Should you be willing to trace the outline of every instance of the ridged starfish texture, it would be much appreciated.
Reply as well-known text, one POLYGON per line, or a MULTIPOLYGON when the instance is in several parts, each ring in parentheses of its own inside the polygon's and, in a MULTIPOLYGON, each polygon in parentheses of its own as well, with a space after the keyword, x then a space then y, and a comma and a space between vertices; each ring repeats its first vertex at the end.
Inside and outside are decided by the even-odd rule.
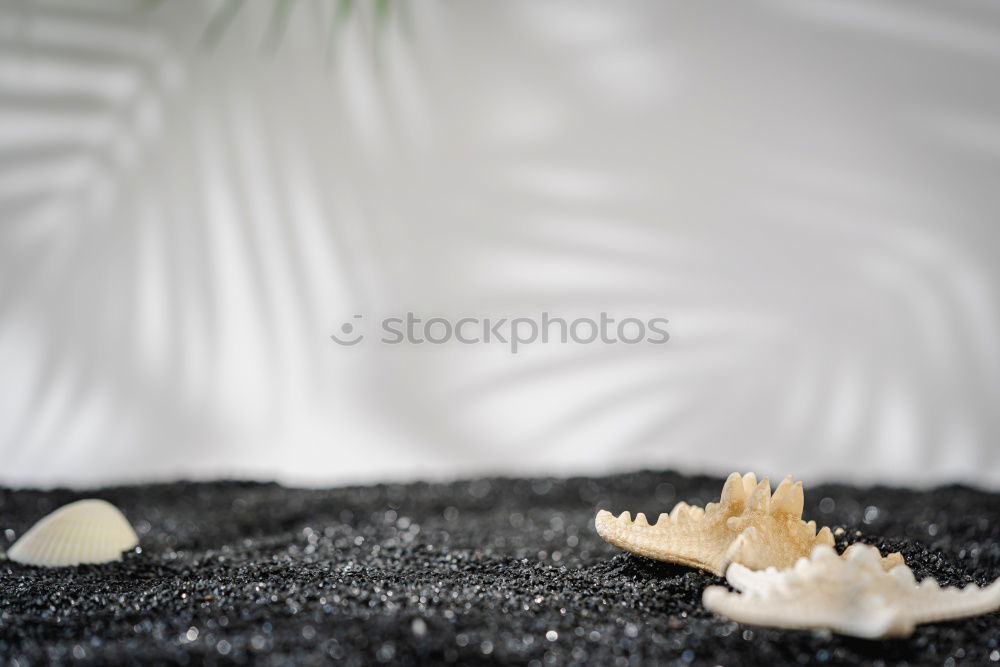
POLYGON ((726 479, 719 503, 709 503, 704 509, 679 502, 669 514, 661 514, 655 524, 650 525, 642 512, 632 521, 627 511, 616 517, 604 509, 598 513, 595 522, 598 533, 608 542, 629 552, 650 558, 700 568, 722 577, 730 563, 740 563, 752 569, 791 567, 800 558, 809 554, 816 545, 834 545, 834 538, 826 526, 817 534, 815 521, 806 522, 801 519, 804 497, 801 481, 793 484, 791 476, 786 477, 772 494, 766 477, 758 483, 754 474, 733 473, 726 479))
POLYGON ((106 563, 121 560, 122 554, 138 545, 138 537, 122 513, 108 502, 96 499, 87 499, 68 504, 41 519, 10 548, 7 554, 9 560, 24 564, 45 567, 59 567, 87 564, 106 563))
POLYGON ((911 570, 903 563, 888 569, 877 548, 855 543, 840 558, 830 546, 817 546, 809 558, 803 558, 792 568, 782 571, 771 569, 756 572, 735 563, 728 567, 726 580, 742 594, 733 593, 720 586, 710 586, 703 594, 703 604, 714 612, 741 623, 792 629, 826 629, 842 634, 871 639, 909 636, 917 624, 945 621, 993 612, 1000 608, 1000 579, 985 588, 969 585, 963 589, 941 588, 932 577, 917 584, 911 570))

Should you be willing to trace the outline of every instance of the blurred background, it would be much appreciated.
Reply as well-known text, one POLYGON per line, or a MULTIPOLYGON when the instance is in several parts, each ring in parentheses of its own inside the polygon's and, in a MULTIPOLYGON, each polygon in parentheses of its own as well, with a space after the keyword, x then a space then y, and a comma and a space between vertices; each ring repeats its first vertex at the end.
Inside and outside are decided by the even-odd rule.
POLYGON ((0 4, 0 483, 19 487, 236 476, 315 484, 496 474, 559 475, 664 467, 720 473, 748 470, 815 480, 1000 484, 1000 265, 1000 6, 995 1, 773 0, 722 5, 698 2, 291 0, 240 1, 13 0, 0 4), (603 310, 616 317, 668 318, 667 345, 530 344, 515 354, 497 345, 337 345, 328 337, 344 323, 409 311, 445 317, 594 316, 603 310))

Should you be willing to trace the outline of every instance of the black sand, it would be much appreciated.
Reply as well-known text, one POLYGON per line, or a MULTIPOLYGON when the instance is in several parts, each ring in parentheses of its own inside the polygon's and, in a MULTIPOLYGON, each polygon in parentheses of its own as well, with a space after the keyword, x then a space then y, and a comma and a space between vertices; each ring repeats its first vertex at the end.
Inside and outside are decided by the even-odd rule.
MULTIPOLYGON (((919 628, 911 639, 880 642, 742 626, 714 616, 699 605, 701 589, 720 580, 704 573, 629 556, 600 541, 591 524, 596 507, 659 514, 680 499, 699 504, 717 498, 723 480, 646 472, 605 478, 560 480, 484 480, 443 485, 414 484, 304 491, 257 483, 186 483, 105 489, 89 493, 0 490, 0 546, 5 548, 43 514, 79 497, 100 496, 120 506, 141 534, 142 548, 118 564, 46 571, 0 561, 0 663, 23 665, 49 662, 198 664, 203 663, 318 664, 340 659, 344 664, 500 663, 505 664, 839 664, 1000 664, 1000 614, 919 628)), ((946 487, 927 492, 806 485, 806 516, 888 550, 901 550, 919 578, 932 574, 943 584, 985 584, 1000 575, 1000 496, 963 487, 946 487)))

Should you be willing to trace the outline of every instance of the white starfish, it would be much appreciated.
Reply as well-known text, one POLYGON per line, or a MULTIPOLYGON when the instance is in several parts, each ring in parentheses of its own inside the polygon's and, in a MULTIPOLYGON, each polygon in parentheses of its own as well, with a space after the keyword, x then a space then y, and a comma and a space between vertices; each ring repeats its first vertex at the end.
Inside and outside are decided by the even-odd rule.
POLYGON ((662 514, 652 526, 640 512, 633 523, 627 511, 616 517, 606 511, 600 511, 595 520, 597 531, 608 542, 630 552, 650 558, 696 567, 723 576, 729 563, 738 562, 752 569, 789 567, 819 544, 834 545, 834 539, 829 529, 824 527, 817 533, 815 522, 801 520, 804 498, 801 482, 793 483, 791 476, 786 477, 772 494, 766 477, 758 483, 754 474, 733 473, 726 479, 719 503, 709 503, 704 509, 679 502, 669 514, 662 514))
POLYGON ((877 548, 857 543, 848 548, 843 557, 838 557, 832 547, 825 545, 815 546, 810 557, 800 559, 793 568, 781 571, 771 568, 764 571, 753 571, 735 562, 727 570, 727 581, 741 593, 733 593, 720 586, 711 586, 703 593, 703 603, 710 610, 741 623, 793 629, 827 629, 838 633, 866 638, 904 637, 910 635, 917 624, 943 621, 989 613, 1000 608, 1000 579, 984 589, 971 585, 963 589, 941 588, 932 577, 917 584, 910 568, 901 563, 887 570, 877 548))

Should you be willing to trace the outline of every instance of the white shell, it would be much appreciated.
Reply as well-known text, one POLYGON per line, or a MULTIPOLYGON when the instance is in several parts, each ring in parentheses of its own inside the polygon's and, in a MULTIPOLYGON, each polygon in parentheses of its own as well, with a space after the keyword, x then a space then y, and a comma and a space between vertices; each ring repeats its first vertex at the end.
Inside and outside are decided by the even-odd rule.
POLYGON ((41 519, 10 548, 7 554, 9 560, 24 564, 46 567, 56 567, 113 562, 121 559, 122 553, 135 547, 138 543, 138 537, 125 517, 116 507, 105 501, 96 499, 87 499, 68 504, 41 519))
POLYGON ((736 563, 729 566, 726 577, 729 583, 742 594, 733 593, 720 586, 708 587, 703 594, 703 604, 714 612, 741 623, 793 629, 826 629, 842 634, 872 639, 909 636, 917 624, 944 621, 993 612, 1000 608, 1000 579, 984 589, 971 584, 964 589, 942 588, 930 577, 917 584, 911 570, 903 563, 886 570, 887 563, 875 547, 855 543, 840 558, 830 546, 822 545, 814 548, 810 557, 800 559, 791 569, 754 571, 736 563))

